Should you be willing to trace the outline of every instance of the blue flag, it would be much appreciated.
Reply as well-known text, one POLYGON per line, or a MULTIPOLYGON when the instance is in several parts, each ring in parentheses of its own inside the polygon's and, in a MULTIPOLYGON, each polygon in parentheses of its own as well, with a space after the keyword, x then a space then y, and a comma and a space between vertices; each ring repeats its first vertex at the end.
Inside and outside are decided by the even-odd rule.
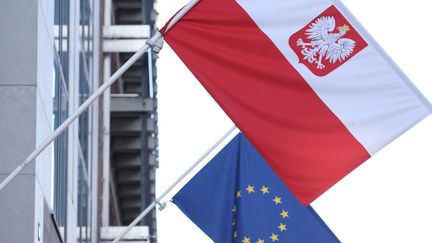
POLYGON ((299 202, 271 169, 260 155, 243 135, 239 134, 224 148, 196 175, 176 194, 172 200, 184 213, 216 243, 227 243, 231 242, 252 243, 284 242, 289 243, 331 243, 340 242, 311 207, 302 206, 299 202))

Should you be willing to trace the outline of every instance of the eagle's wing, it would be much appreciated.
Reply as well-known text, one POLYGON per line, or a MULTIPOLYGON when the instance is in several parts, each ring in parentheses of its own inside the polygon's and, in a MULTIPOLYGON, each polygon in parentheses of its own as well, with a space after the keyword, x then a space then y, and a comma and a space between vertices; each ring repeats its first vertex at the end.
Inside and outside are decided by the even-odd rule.
POLYGON ((318 40, 322 40, 326 38, 327 37, 329 32, 332 32, 335 28, 335 24, 336 26, 335 20, 333 16, 324 16, 319 18, 313 23, 308 27, 310 28, 306 30, 306 34, 308 35, 308 39, 318 40))
POLYGON ((332 63, 334 63, 337 61, 342 61, 344 60, 353 52, 356 42, 350 39, 346 38, 341 38, 336 42, 329 45, 327 50, 326 57, 325 59, 332 63))

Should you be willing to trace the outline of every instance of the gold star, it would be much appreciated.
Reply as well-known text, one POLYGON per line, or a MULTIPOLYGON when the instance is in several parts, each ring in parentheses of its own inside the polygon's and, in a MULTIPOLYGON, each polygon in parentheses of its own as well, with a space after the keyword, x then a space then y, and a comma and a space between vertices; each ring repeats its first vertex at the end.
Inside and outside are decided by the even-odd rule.
POLYGON ((239 198, 241 197, 241 191, 237 191, 236 197, 239 198))
POLYGON ((288 215, 288 211, 282 210, 283 211, 279 214, 283 217, 281 218, 285 218, 290 217, 288 215))
POLYGON ((277 234, 271 233, 273 234, 269 237, 273 242, 278 241, 279 241, 278 236, 277 234))
POLYGON ((279 223, 281 224, 277 227, 279 228, 281 232, 288 230, 287 229, 285 224, 279 223))
POLYGON ((236 220, 234 219, 232 223, 232 226, 235 226, 236 224, 236 220))
POLYGON ((264 243, 264 240, 260 239, 258 239, 256 243, 264 243))
POLYGON ((232 210, 233 213, 236 213, 237 209, 236 205, 235 204, 232 210))
POLYGON ((238 236, 238 234, 236 230, 233 234, 233 238, 237 238, 238 236))
POLYGON ((242 239, 242 243, 250 243, 250 238, 249 238, 245 236, 243 240, 242 239))
POLYGON ((246 191, 248 191, 248 193, 252 193, 255 192, 254 187, 255 186, 248 185, 248 188, 247 186, 246 191))
POLYGON ((282 202, 281 197, 275 196, 276 197, 272 200, 274 201, 276 205, 281 204, 282 204, 282 202))
POLYGON ((263 194, 269 193, 269 187, 263 186, 262 187, 260 190, 262 193, 263 194))

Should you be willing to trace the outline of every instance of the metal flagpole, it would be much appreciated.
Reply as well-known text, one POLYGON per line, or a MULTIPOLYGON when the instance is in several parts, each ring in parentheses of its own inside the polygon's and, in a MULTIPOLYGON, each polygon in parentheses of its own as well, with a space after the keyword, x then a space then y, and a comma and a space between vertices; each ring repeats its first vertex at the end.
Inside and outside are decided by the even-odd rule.
POLYGON ((217 147, 238 127, 234 126, 224 135, 211 147, 187 170, 169 187, 153 202, 138 216, 136 217, 134 221, 129 224, 128 227, 123 230, 121 234, 110 243, 118 243, 133 227, 137 224, 149 213, 157 206, 155 205, 160 205, 162 210, 166 205, 160 203, 160 201, 192 171, 194 169, 217 147))
MULTIPOLYGON (((46 139, 17 167, 1 182, 0 187, 0 192, 26 167, 55 139, 82 113, 96 100, 125 72, 145 53, 152 47, 161 48, 158 43, 162 37, 162 33, 157 32, 151 39, 147 40, 145 45, 139 50, 122 66, 94 93, 67 119, 46 139)), ((200 0, 193 0, 182 9, 172 18, 165 30, 165 33, 188 12, 200 0)))
POLYGON ((145 53, 156 43, 163 37, 158 31, 152 38, 148 40, 144 46, 139 50, 122 66, 94 93, 67 119, 46 139, 28 156, 22 164, 21 164, 13 171, 1 182, 0 187, 0 192, 27 166, 55 139, 82 113, 96 100, 102 95, 104 91, 108 88, 125 72, 145 53))

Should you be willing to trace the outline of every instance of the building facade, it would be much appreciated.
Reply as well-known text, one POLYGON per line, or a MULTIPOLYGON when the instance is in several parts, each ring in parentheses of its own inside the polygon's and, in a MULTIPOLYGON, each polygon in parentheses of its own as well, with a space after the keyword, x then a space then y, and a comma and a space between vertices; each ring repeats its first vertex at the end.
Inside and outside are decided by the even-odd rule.
MULTIPOLYGON (((71 125, 0 193, 0 242, 102 242, 101 236, 108 235, 118 229, 111 227, 127 225, 154 199, 154 171, 157 166, 157 116, 155 54, 146 54, 108 91, 71 125)), ((1 1, 0 16, 1 63, 0 68, 0 128, 3 132, 0 138, 0 179, 1 181, 59 126, 134 52, 145 43, 154 27, 154 22, 157 15, 153 8, 153 0, 129 0, 125 1, 107 0, 40 0, 36 1, 16 0, 12 1, 1 1)), ((156 242, 156 227, 154 213, 141 222, 139 230, 146 232, 141 240, 156 242)))

